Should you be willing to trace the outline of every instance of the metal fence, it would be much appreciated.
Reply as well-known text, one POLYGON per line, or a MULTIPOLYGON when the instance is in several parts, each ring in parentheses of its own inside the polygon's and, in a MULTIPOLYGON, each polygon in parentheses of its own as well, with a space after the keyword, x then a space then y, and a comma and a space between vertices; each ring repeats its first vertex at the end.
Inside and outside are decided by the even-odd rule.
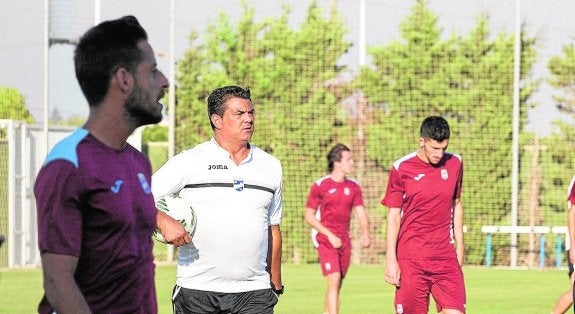
MULTIPOLYGON (((382 263, 385 250, 385 209, 379 204, 392 161, 415 149, 418 123, 425 114, 441 114, 448 118, 454 132, 449 150, 462 154, 466 166, 463 190, 468 263, 483 265, 564 267, 564 234, 551 232, 553 240, 541 241, 540 233, 528 231, 541 226, 552 230, 565 226, 567 186, 575 171, 575 133, 572 125, 557 126, 552 120, 569 120, 572 114, 558 112, 555 96, 566 92, 549 86, 549 57, 560 55, 562 46, 572 44, 575 24, 562 21, 570 17, 572 2, 562 1, 542 9, 538 1, 484 1, 432 0, 427 2, 436 19, 439 44, 429 49, 419 49, 420 57, 397 58, 411 54, 405 32, 409 31, 415 44, 429 38, 423 29, 427 21, 400 26, 411 13, 416 1, 363 0, 317 1, 326 20, 333 7, 345 25, 344 42, 333 50, 346 51, 332 63, 311 64, 330 57, 327 51, 329 27, 319 32, 321 22, 304 30, 299 25, 308 22, 306 10, 311 1, 294 3, 287 27, 291 29, 277 43, 263 42, 265 30, 250 38, 233 33, 244 11, 236 1, 226 0, 203 3, 186 1, 150 2, 138 6, 135 0, 121 2, 101 1, 98 9, 88 0, 72 17, 86 22, 94 10, 99 12, 98 21, 133 13, 148 30, 162 70, 169 69, 168 59, 177 61, 176 124, 176 152, 206 140, 211 132, 205 113, 205 97, 216 84, 232 83, 251 87, 258 114, 254 142, 283 161, 286 181, 283 229, 285 233, 284 249, 286 262, 314 262, 316 257, 303 216, 306 195, 313 180, 325 173, 324 155, 333 143, 340 141, 352 146, 358 162, 354 177, 360 180, 372 222, 373 244, 371 248, 354 252, 354 261, 360 263, 382 263), (237 49, 219 60, 212 59, 221 53, 208 55, 199 49, 210 43, 221 30, 232 31, 218 49, 239 38, 237 49), (513 86, 513 42, 514 26, 518 16, 522 22, 522 79, 513 86), (518 147, 515 151, 511 142, 513 89, 520 85, 518 147), (308 32, 311 37, 287 48, 286 44, 290 32, 308 32), (482 13, 488 17, 487 38, 479 41, 482 30, 475 28, 482 13), (230 17, 228 27, 215 27, 209 33, 209 24, 217 25, 220 11, 230 17), (357 80, 364 64, 376 83, 357 80), (194 70, 208 67, 221 76, 200 81, 209 71, 198 73, 194 70), (528 232, 506 232, 501 232, 498 226, 527 227, 528 232), (517 152, 517 178, 512 178, 512 155, 517 152), (461 49, 459 63, 447 60, 456 49, 461 49), (495 226, 496 233, 483 233, 482 226, 495 226), (317 73, 346 69, 328 77, 317 73), (167 35, 173 21, 175 33, 167 35), (307 49, 310 53, 304 56, 297 54, 307 49), (361 20, 361 2, 365 14, 361 20), (514 4, 522 2, 521 11, 514 4), (303 68, 308 63, 316 67, 303 68), (274 68, 281 63, 286 68, 274 68)), ((0 166, 1 182, 9 182, 6 192, 0 190, 0 233, 6 233, 8 241, 0 249, 0 266, 32 265, 38 262, 31 183, 46 152, 46 140, 39 134, 40 127, 4 121, 2 127, 10 130, 8 139, 0 143, 0 166)), ((281 1, 251 1, 256 21, 280 17, 281 1)), ((29 0, 0 3, 1 12, 14 9, 20 1, 37 17, 42 9, 29 0)), ((71 84, 52 84, 67 91, 71 84)), ((27 104, 38 109, 40 101, 27 104)), ((50 145, 57 140, 49 137, 50 145)))
MULTIPOLYGON (((55 144, 73 132, 77 127, 63 126, 49 126, 46 131, 42 125, 35 124, 31 125, 20 121, 8 120, 0 120, 0 132, 3 136, 0 142, 0 209, 0 234, 5 237, 5 241, 0 249, 0 267, 34 267, 40 265, 40 258, 37 240, 36 204, 33 189, 36 176, 44 161, 47 153, 55 144)), ((137 149, 141 149, 141 127, 129 137, 128 142, 137 149)))
POLYGON ((0 260, 0 267, 16 267, 37 266, 40 262, 40 258, 37 243, 36 209, 33 191, 34 179, 41 166, 46 155, 47 149, 72 132, 74 127, 59 127, 51 126, 46 135, 41 125, 29 125, 22 122, 10 120, 0 120, 0 128, 6 132, 6 138, 2 145, 2 152, 6 158, 0 176, 4 182, 2 186, 7 186, 5 197, 1 204, 7 206, 0 210, 0 222, 3 222, 0 233, 5 233, 5 242, 2 248, 6 253, 0 255, 8 258, 0 260))

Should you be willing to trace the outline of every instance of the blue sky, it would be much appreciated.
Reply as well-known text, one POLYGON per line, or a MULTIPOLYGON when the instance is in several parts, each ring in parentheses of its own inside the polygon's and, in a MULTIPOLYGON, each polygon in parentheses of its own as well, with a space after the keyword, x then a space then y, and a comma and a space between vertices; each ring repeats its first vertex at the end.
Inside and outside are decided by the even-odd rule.
MULTIPOLYGON (((0 73, 0 85, 18 88, 26 98, 28 107, 37 120, 41 122, 43 103, 43 7, 38 0, 2 0, 0 4, 0 30, 3 39, 0 45, 0 58, 2 66, 0 73)), ((536 76, 543 79, 547 74, 546 59, 561 52, 561 46, 569 42, 575 35, 575 25, 572 21, 572 14, 575 10, 575 0, 553 0, 547 1, 521 0, 521 16, 528 33, 539 38, 539 51, 540 60, 535 67, 536 76)), ((513 34, 516 1, 484 0, 429 0, 430 7, 439 16, 439 22, 445 36, 454 33, 465 34, 475 22, 475 17, 482 12, 489 14, 492 34, 502 31, 513 34)), ((160 68, 167 74, 169 68, 166 56, 169 52, 169 34, 170 0, 143 0, 99 0, 101 20, 110 19, 129 14, 135 15, 147 30, 153 47, 158 54, 157 58, 160 68)), ((73 45, 53 45, 49 51, 49 111, 55 106, 65 118, 71 115, 87 116, 88 108, 75 79, 72 60, 73 45)), ((180 58, 188 47, 187 37, 192 29, 203 35, 206 26, 222 11, 235 20, 241 12, 240 0, 222 0, 202 1, 174 0, 176 7, 176 59, 180 58)), ((366 0, 366 45, 382 45, 399 37, 399 24, 415 1, 379 0, 366 0)), ((94 9, 96 1, 52 0, 52 36, 77 37, 94 23, 94 9)), ((335 2, 349 29, 347 38, 355 44, 350 51, 340 62, 355 70, 358 64, 359 0, 317 0, 318 4, 327 10, 335 2)), ((561 116, 553 104, 550 87, 544 83, 531 101, 540 105, 529 110, 527 127, 543 136, 552 131, 551 121, 561 116)), ((309 1, 297 0, 276 1, 260 0, 251 0, 255 5, 256 19, 263 19, 266 15, 279 15, 283 2, 292 6, 292 22, 296 24, 305 16, 309 1)))

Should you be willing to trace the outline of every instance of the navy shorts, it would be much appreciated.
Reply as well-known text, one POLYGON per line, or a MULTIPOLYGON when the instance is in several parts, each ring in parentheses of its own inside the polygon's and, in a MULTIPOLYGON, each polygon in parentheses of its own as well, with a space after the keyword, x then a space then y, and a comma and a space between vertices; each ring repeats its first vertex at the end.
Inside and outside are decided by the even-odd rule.
POLYGON ((197 290, 184 288, 177 285, 173 289, 172 301, 174 314, 206 314, 211 313, 216 314, 272 314, 273 310, 279 299, 272 289, 265 289, 236 293, 227 293, 197 290))
POLYGON ((570 279, 571 277, 571 275, 574 271, 574 267, 570 260, 569 254, 569 250, 566 250, 567 259, 568 265, 568 275, 570 279))

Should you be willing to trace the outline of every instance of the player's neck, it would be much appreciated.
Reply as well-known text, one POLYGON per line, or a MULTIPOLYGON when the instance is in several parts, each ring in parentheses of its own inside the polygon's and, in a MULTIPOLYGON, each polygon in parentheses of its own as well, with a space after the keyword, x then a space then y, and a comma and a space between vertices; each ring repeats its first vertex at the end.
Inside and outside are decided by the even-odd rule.
POLYGON ((430 164, 430 162, 422 148, 420 148, 417 153, 416 155, 421 161, 425 163, 430 164))
POLYGON ((345 180, 346 176, 346 174, 342 172, 337 170, 338 169, 333 169, 335 170, 331 172, 330 177, 333 181, 338 182, 342 182, 345 180))
POLYGON ((234 142, 232 141, 228 141, 223 137, 216 134, 214 138, 218 145, 229 153, 230 157, 235 164, 238 165, 249 155, 250 151, 250 147, 249 142, 245 141, 234 142))
POLYGON ((133 129, 127 127, 123 124, 117 122, 112 124, 111 119, 103 119, 90 116, 83 126, 83 128, 87 130, 96 138, 105 145, 113 149, 120 150, 126 146, 126 142, 133 129))

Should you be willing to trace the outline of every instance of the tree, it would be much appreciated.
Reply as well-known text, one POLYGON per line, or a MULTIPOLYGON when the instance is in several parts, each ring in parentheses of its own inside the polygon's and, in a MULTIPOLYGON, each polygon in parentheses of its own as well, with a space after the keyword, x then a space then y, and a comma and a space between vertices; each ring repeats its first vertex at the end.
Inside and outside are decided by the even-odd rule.
POLYGON ((551 74, 551 77, 548 82, 561 93, 554 96, 554 98, 557 102, 558 108, 562 111, 570 114, 575 118, 575 37, 570 44, 567 44, 562 47, 562 56, 554 56, 549 59, 548 68, 551 74))
MULTIPOLYGON (((462 154, 465 166, 463 201, 468 232, 466 236, 468 263, 480 263, 483 253, 481 226, 485 224, 506 224, 510 210, 511 171, 512 107, 513 75, 513 36, 502 33, 491 40, 487 16, 479 16, 473 29, 465 36, 452 35, 443 41, 435 14, 428 9, 427 1, 418 0, 401 25, 402 40, 395 41, 386 46, 371 47, 369 51, 375 66, 363 68, 354 85, 368 95, 369 107, 373 109, 373 121, 368 130, 368 156, 387 169, 396 158, 416 149, 416 141, 419 136, 419 125, 424 117, 431 115, 440 115, 447 118, 452 128, 452 139, 449 150, 462 154)), ((522 58, 521 125, 525 124, 526 110, 525 103, 537 84, 529 78, 535 57, 534 48, 535 40, 522 35, 522 58)))
POLYGON ((54 107, 50 116, 49 120, 50 124, 55 124, 57 125, 62 123, 63 122, 63 118, 58 108, 56 107, 54 107))
POLYGON ((142 133, 142 141, 145 142, 167 142, 168 140, 168 127, 164 125, 151 125, 145 127, 142 133))
MULTIPOLYGON (((209 138, 212 133, 206 111, 206 98, 214 88, 230 84, 250 87, 256 111, 256 130, 253 143, 281 159, 284 169, 284 209, 283 232, 303 235, 309 231, 303 220, 303 207, 308 190, 314 179, 325 173, 324 155, 331 144, 340 137, 343 128, 334 127, 337 123, 339 96, 334 93, 326 82, 337 77, 343 70, 336 62, 351 46, 344 39, 346 30, 334 7, 326 19, 316 3, 312 2, 308 8, 306 20, 294 29, 288 22, 290 7, 286 6, 278 18, 268 18, 261 22, 254 21, 254 9, 244 3, 244 13, 236 24, 232 25, 227 16, 222 13, 216 23, 209 26, 203 43, 195 43, 199 36, 194 32, 190 37, 192 45, 178 65, 178 80, 176 118, 176 146, 178 150, 194 145, 209 138)), ((315 259, 316 255, 308 238, 286 237, 283 251, 287 255, 298 255, 305 261, 315 259)))
MULTIPOLYGON (((542 206, 547 210, 550 223, 554 225, 565 225, 567 208, 566 198, 569 182, 575 174, 575 167, 573 163, 575 159, 575 135, 572 124, 558 121, 556 124, 559 130, 541 140, 547 149, 541 153, 546 170, 543 174, 542 192, 542 206)), ((559 111, 575 119, 575 37, 569 43, 565 44, 560 55, 552 56, 549 60, 547 66, 551 75, 548 81, 555 90, 553 98, 559 111)))
POLYGON ((25 121, 29 123, 33 123, 34 119, 33 117, 25 106, 25 101, 23 96, 19 93, 17 89, 4 87, 0 87, 0 119, 6 119, 21 120, 25 121))

